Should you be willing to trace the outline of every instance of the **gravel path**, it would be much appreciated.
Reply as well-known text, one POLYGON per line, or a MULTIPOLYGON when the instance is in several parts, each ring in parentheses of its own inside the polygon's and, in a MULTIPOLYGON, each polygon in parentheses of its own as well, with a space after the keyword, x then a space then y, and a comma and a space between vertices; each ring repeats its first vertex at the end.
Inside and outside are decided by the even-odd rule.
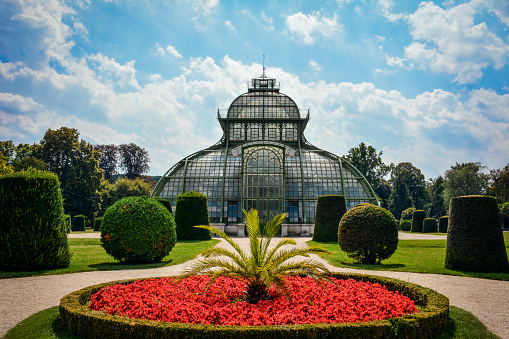
MULTIPOLYGON (((8 330, 27 317, 42 310, 58 305, 61 298, 67 294, 87 286, 115 280, 165 276, 177 274, 191 262, 187 262, 179 265, 154 269, 89 272, 60 275, 7 279, 0 279, 0 336, 4 335, 8 330)), ((450 300, 451 305, 458 307, 472 313, 484 323, 490 331, 503 338, 509 339, 509 282, 474 278, 429 274, 424 274, 401 272, 369 271, 337 268, 329 265, 332 271, 361 273, 391 277, 418 284, 435 290, 447 296, 450 300)), ((296 238, 297 245, 304 245, 311 238, 296 238)), ((243 246, 247 245, 248 238, 235 238, 243 246)), ((230 246, 222 241, 221 246, 230 246)), ((317 255, 313 257, 318 260, 322 260, 317 255)))

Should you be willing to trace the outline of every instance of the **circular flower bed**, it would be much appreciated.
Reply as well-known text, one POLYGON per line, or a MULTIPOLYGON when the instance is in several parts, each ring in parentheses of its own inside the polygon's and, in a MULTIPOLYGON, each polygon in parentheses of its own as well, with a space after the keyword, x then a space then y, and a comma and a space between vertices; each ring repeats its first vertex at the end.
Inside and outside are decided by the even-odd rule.
POLYGON ((255 305, 239 302, 239 292, 243 287, 236 282, 224 278, 212 285, 206 295, 201 295, 208 277, 198 277, 186 280, 181 286, 170 283, 172 278, 123 281, 92 286, 70 294, 61 300, 60 311, 63 324, 75 334, 92 338, 169 338, 173 337, 200 338, 265 338, 269 337, 288 338, 330 337, 335 338, 432 338, 447 325, 449 311, 447 298, 439 293, 414 284, 387 278, 353 274, 335 274, 339 288, 330 285, 327 290, 313 287, 315 283, 307 278, 290 278, 292 301, 278 295, 271 301, 262 301, 255 305), (419 308, 418 313, 408 313, 401 316, 384 314, 391 312, 416 312, 409 297, 419 308), (134 310, 138 319, 119 315, 125 310, 134 310), (296 307, 284 316, 278 316, 286 311, 284 305, 291 304, 296 307), (387 311, 387 301, 394 297, 396 306, 387 311), (365 303, 359 308, 361 312, 352 312, 354 304, 365 303), (92 311, 89 307, 102 305, 104 311, 92 311), (342 317, 341 323, 332 323, 331 318, 342 317), (186 305, 182 311, 176 311, 176 304, 186 305), (231 325, 217 325, 220 319, 226 319, 222 323, 231 325), (121 306, 115 296, 119 297, 125 305, 121 306), (164 319, 168 321, 157 321, 149 319, 164 319), (314 310, 315 307, 322 307, 320 311, 314 310), (244 318, 241 314, 250 315, 244 318), (201 301, 195 303, 191 299, 201 301), (366 284, 356 282, 371 282, 366 284))
POLYGON ((231 278, 222 277, 215 281, 204 295, 203 292, 210 279, 208 276, 194 276, 177 283, 171 278, 150 279, 134 282, 128 285, 120 284, 108 286, 93 295, 89 308, 98 311, 103 311, 109 314, 128 317, 178 323, 255 326, 262 325, 280 325, 330 323, 363 322, 399 317, 409 313, 416 313, 417 309, 411 299, 396 292, 389 291, 380 284, 353 280, 332 279, 338 286, 323 281, 322 286, 310 277, 288 277, 287 281, 291 295, 291 300, 271 289, 272 300, 263 300, 253 304, 241 301, 245 285, 241 282, 231 278))

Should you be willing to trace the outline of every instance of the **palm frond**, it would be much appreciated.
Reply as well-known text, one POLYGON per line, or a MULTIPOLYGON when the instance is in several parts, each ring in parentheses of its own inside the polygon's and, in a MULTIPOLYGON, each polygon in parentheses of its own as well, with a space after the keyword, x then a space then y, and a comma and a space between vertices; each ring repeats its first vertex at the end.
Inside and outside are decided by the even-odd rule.
POLYGON ((279 252, 275 253, 272 259, 276 267, 286 261, 290 259, 298 256, 309 257, 309 254, 326 253, 331 253, 326 250, 318 247, 311 247, 313 248, 305 247, 298 247, 300 248, 295 248, 281 249, 279 252))
POLYGON ((259 218, 257 210, 252 209, 247 212, 243 208, 243 212, 246 217, 245 226, 246 224, 246 230, 248 234, 250 241, 250 247, 251 257, 257 265, 259 265, 260 255, 260 242, 259 238, 261 237, 259 225, 259 218))
POLYGON ((270 243, 275 235, 276 235, 280 228, 281 223, 283 222, 287 214, 283 213, 275 216, 272 220, 268 221, 265 227, 264 232, 265 237, 262 240, 260 251, 261 251, 261 257, 263 261, 266 257, 267 253, 270 243))
POLYGON ((270 252, 266 255, 265 254, 265 258, 273 258, 276 252, 282 247, 286 245, 296 245, 296 241, 294 239, 288 238, 284 238, 280 240, 270 252))
POLYGON ((214 227, 213 227, 206 225, 198 225, 193 227, 205 229, 216 234, 229 243, 238 253, 242 258, 246 258, 246 254, 244 252, 237 243, 232 240, 227 234, 214 227))
POLYGON ((233 262, 237 264, 240 267, 247 270, 246 264, 246 260, 239 255, 239 254, 224 248, 220 247, 211 247, 213 248, 206 249, 201 255, 205 258, 213 258, 221 256, 225 256, 233 260, 233 262))

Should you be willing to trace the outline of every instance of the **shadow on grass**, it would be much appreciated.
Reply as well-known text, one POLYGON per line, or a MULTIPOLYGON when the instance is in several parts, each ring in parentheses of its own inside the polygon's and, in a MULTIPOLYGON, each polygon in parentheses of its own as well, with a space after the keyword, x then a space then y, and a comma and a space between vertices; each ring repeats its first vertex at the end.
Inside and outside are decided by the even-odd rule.
MULTIPOLYGON (((8 331, 4 338, 7 339, 21 338, 28 339, 47 339, 51 338, 68 339, 81 339, 81 337, 73 335, 63 325, 59 316, 59 306, 43 310, 27 318, 8 331)), ((437 339, 454 339, 465 338, 488 339, 494 339, 499 338, 491 332, 472 314, 459 308, 450 306, 450 319, 447 328, 441 333, 434 338, 437 339)))
POLYGON ((354 263, 342 261, 339 262, 346 267, 358 269, 373 270, 386 270, 397 269, 406 267, 406 265, 402 264, 370 264, 354 263))
POLYGON ((160 262, 151 263, 145 264, 133 263, 131 264, 123 262, 118 262, 110 263, 112 262, 105 263, 93 264, 87 266, 99 271, 123 270, 147 269, 159 268, 174 265, 171 263, 175 260, 170 259, 160 262))

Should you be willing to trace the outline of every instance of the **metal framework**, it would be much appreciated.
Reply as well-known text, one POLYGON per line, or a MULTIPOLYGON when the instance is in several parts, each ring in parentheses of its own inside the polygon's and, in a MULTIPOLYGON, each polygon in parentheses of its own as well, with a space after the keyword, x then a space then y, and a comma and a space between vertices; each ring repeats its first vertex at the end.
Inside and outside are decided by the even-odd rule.
POLYGON ((168 170, 155 187, 152 195, 170 200, 174 204, 178 195, 191 190, 205 194, 208 199, 210 221, 215 223, 234 224, 242 222, 242 209, 257 208, 262 222, 281 212, 287 212, 286 223, 306 224, 314 222, 317 198, 322 195, 333 194, 345 195, 348 208, 367 202, 378 204, 376 196, 368 182, 352 165, 342 158, 311 145, 304 136, 304 130, 309 120, 309 110, 300 110, 292 99, 279 91, 279 86, 274 78, 268 78, 264 71, 261 77, 252 79, 248 86, 248 92, 237 97, 226 111, 218 110, 218 120, 223 130, 223 136, 219 142, 208 148, 192 154, 180 161, 168 170))

